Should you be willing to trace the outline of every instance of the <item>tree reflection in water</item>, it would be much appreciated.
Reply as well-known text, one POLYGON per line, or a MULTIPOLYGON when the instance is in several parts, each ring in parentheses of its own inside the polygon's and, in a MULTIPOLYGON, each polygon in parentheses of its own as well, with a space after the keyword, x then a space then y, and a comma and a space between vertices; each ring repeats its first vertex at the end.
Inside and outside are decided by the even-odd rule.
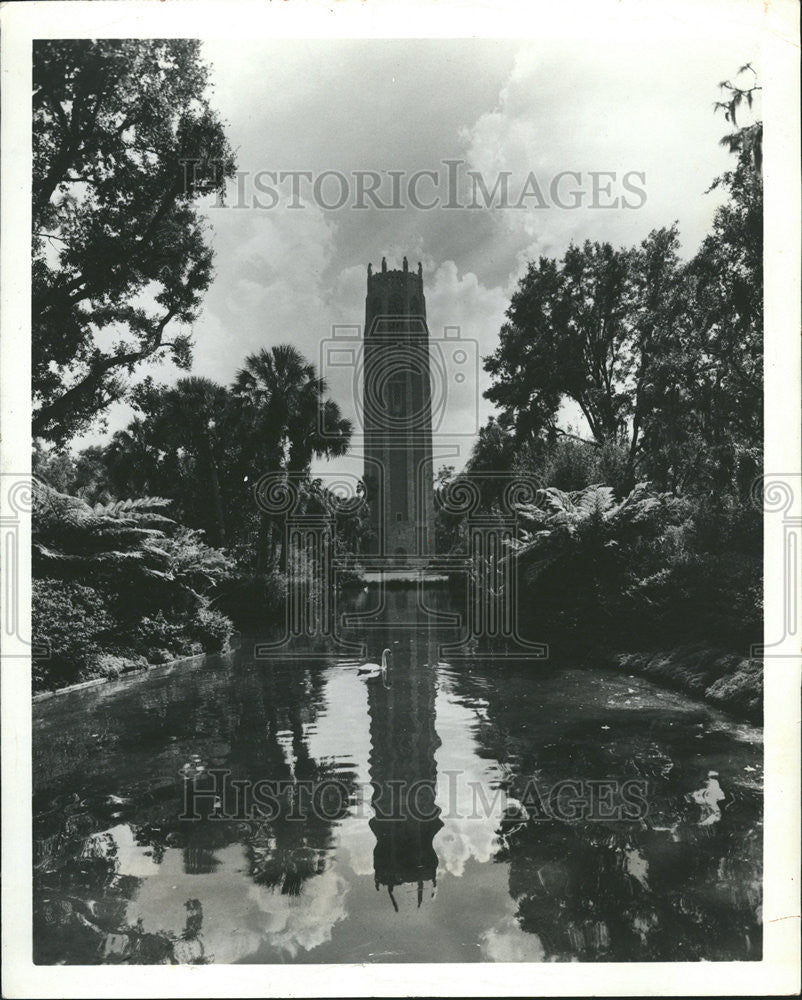
POLYGON ((185 669, 55 698, 34 711, 34 956, 37 963, 192 963, 216 961, 553 960, 744 960, 761 958, 761 744, 759 730, 746 731, 689 698, 599 670, 494 662, 492 656, 451 665, 437 662, 438 643, 455 639, 426 613, 416 613, 414 592, 389 590, 382 614, 372 614, 373 594, 360 595, 355 611, 363 617, 352 635, 365 641, 367 657, 378 662, 383 647, 393 650, 387 681, 360 678, 356 660, 255 662, 244 651, 185 669), (456 766, 479 782, 490 800, 498 787, 525 804, 529 781, 546 790, 561 780, 647 780, 649 813, 642 821, 537 820, 494 810, 477 819, 452 817, 444 789, 456 766), (205 782, 214 768, 228 768, 232 780, 284 782, 286 792, 276 817, 220 819, 210 799, 200 821, 181 820, 185 781, 205 782), (305 783, 337 782, 344 793, 321 810, 296 807, 305 783), (373 791, 363 814, 352 801, 367 778, 373 791))
MULTIPOLYGON (((648 780, 648 812, 644 820, 603 821, 538 818, 501 834, 496 861, 509 864, 509 887, 520 928, 539 937, 547 958, 561 960, 662 961, 731 960, 734 955, 759 961, 762 953, 760 799, 736 776, 722 811, 717 773, 698 789, 699 770, 687 764, 688 725, 673 726, 664 709, 626 712, 626 736, 612 747, 599 745, 600 718, 574 703, 566 720, 553 727, 548 719, 532 717, 531 708, 516 697, 527 669, 479 670, 480 681, 467 674, 454 675, 454 688, 466 705, 482 704, 476 731, 484 755, 504 764, 509 778, 506 791, 515 798, 526 797, 528 781, 535 774, 539 788, 546 790, 567 777, 593 780, 639 778, 648 780), (711 794, 715 802, 718 822, 711 824, 711 794)), ((725 752, 731 736, 724 731, 707 735, 708 752, 725 752)), ((614 727, 625 718, 614 709, 604 718, 614 727)))
MULTIPOLYGON (((35 961, 45 964, 60 962, 200 963, 214 960, 204 951, 200 901, 187 900, 187 926, 181 935, 164 931, 146 933, 140 924, 127 923, 128 904, 137 894, 142 879, 121 873, 116 835, 125 821, 137 847, 144 848, 153 863, 159 865, 169 849, 181 849, 184 873, 201 876, 217 870, 219 850, 237 842, 243 844, 252 881, 287 895, 300 895, 304 881, 324 871, 333 842, 332 828, 347 811, 347 794, 354 789, 354 772, 311 757, 306 732, 323 706, 323 670, 291 664, 269 663, 236 669, 236 676, 221 684, 220 676, 202 677, 194 690, 181 685, 179 701, 168 683, 146 697, 126 699, 110 705, 104 719, 107 760, 97 761, 94 728, 103 728, 96 714, 76 721, 75 746, 85 746, 83 762, 62 754, 40 777, 35 798, 34 931, 35 961), (218 819, 209 800, 199 800, 200 822, 181 818, 188 761, 181 761, 183 747, 201 742, 207 749, 206 763, 194 769, 201 778, 213 765, 229 768, 233 779, 284 781, 281 813, 272 820, 218 819), (147 748, 172 761, 172 779, 134 776, 121 797, 118 753, 125 750, 135 732, 143 733, 137 749, 147 748), (325 817, 309 809, 291 814, 292 788, 304 781, 316 782, 335 778, 345 791, 339 816, 328 806, 325 817), (58 779, 65 771, 75 781, 75 763, 86 765, 81 792, 58 794, 58 779), (207 754, 210 746, 221 751, 217 760, 207 754)), ((39 747, 40 765, 48 759, 47 748, 39 747)))

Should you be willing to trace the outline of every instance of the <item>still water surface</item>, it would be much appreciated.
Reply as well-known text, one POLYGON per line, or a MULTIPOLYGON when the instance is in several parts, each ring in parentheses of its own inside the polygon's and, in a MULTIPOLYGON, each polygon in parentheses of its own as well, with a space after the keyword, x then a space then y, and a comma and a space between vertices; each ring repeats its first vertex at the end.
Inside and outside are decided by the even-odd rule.
POLYGON ((60 696, 34 706, 34 949, 38 963, 582 961, 753 960, 761 958, 762 734, 682 695, 662 690, 644 679, 598 670, 481 660, 451 662, 438 656, 439 632, 408 625, 411 595, 400 590, 379 626, 363 634, 372 661, 386 644, 394 651, 386 678, 360 673, 360 659, 349 654, 254 661, 252 640, 228 655, 60 696), (281 782, 280 813, 221 818, 232 803, 199 798, 200 821, 181 820, 188 787, 208 788, 214 768, 244 782, 281 782), (645 789, 646 816, 601 820, 598 800, 583 820, 550 816, 530 794, 576 781, 570 801, 579 812, 611 782, 640 781, 645 789), (398 818, 376 819, 397 789, 422 789, 413 812, 402 790, 398 818), (327 784, 341 792, 314 808, 299 790, 327 784))

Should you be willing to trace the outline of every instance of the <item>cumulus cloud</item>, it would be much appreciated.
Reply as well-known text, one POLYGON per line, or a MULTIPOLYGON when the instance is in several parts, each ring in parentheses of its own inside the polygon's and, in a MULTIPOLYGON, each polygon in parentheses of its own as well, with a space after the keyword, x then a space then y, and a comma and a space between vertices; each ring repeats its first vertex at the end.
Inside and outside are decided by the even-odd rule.
POLYGON ((490 961, 505 962, 537 962, 544 961, 546 957, 543 945, 537 934, 523 932, 514 916, 510 915, 481 935, 480 944, 483 958, 490 961))
POLYGON ((247 353, 279 343, 292 342, 310 355, 327 323, 333 291, 323 278, 334 251, 337 224, 326 219, 322 210, 310 203, 298 210, 281 207, 273 211, 248 210, 241 212, 232 207, 209 209, 214 229, 214 244, 219 267, 225 266, 229 280, 216 283, 207 296, 202 317, 196 327, 196 370, 225 383, 247 353), (207 358, 201 345, 220 340, 214 334, 221 329, 228 332, 229 347, 226 364, 221 365, 219 357, 207 358), (217 330, 208 330, 206 323, 212 324, 217 330), (232 341, 236 343, 236 351, 231 350, 232 341))
POLYGON ((651 229, 679 220, 687 252, 692 252, 708 230, 718 199, 704 194, 714 176, 724 168, 728 156, 716 144, 720 129, 710 112, 717 80, 730 75, 743 59, 727 44, 711 59, 710 43, 685 39, 680 69, 675 45, 634 47, 629 39, 577 49, 576 42, 526 46, 518 51, 512 71, 500 90, 496 108, 484 112, 462 130, 468 168, 481 172, 489 182, 504 170, 510 174, 511 201, 516 199, 530 173, 535 175, 545 204, 536 208, 539 198, 528 199, 529 210, 496 210, 493 214, 501 256, 509 261, 512 253, 520 270, 524 261, 541 253, 561 254, 570 240, 603 239, 623 244, 641 241, 651 229), (646 202, 623 187, 623 177, 632 172, 628 185, 645 190, 646 202), (551 184, 566 170, 580 175, 564 177, 555 191, 551 184), (576 209, 560 207, 575 204, 574 191, 582 202, 576 209))
POLYGON ((260 932, 271 946, 293 958, 302 950, 308 952, 331 940, 333 927, 347 916, 346 899, 348 887, 343 877, 330 868, 324 873, 309 880, 304 885, 302 895, 298 899, 252 884, 248 889, 247 898, 258 907, 260 932))
MULTIPOLYGON (((203 911, 202 935, 205 951, 219 963, 229 963, 248 957, 262 947, 276 950, 293 959, 302 951, 310 951, 331 939, 333 926, 346 918, 348 886, 344 878, 332 868, 304 882, 300 896, 294 897, 254 883, 247 875, 247 860, 243 845, 234 844, 215 852, 219 863, 218 871, 208 874, 187 874, 184 870, 181 850, 168 848, 160 865, 150 864, 160 878, 146 878, 128 907, 127 920, 132 923, 141 918, 146 931, 166 931, 178 936, 183 932, 186 918, 185 900, 195 898, 200 900, 203 911)), ((127 850, 124 873, 135 873, 141 878, 150 873, 142 861, 127 850)), ((114 831, 119 845, 127 842, 114 831)))
MULTIPOLYGON (((577 25, 572 37, 557 37, 545 23, 543 37, 517 41, 470 40, 322 41, 286 45, 257 40, 204 42, 205 52, 213 61, 214 100, 227 122, 246 193, 253 193, 253 175, 262 170, 406 171, 443 170, 445 159, 462 159, 464 171, 477 170, 490 191, 499 172, 508 171, 510 191, 516 199, 530 172, 537 176, 548 203, 545 208, 469 210, 326 210, 306 196, 301 209, 239 207, 234 194, 226 207, 207 208, 216 254, 216 276, 194 328, 196 373, 227 384, 249 352, 289 340, 319 364, 320 346, 335 325, 363 323, 366 262, 422 260, 430 326, 436 337, 445 325, 458 325, 484 355, 493 350, 505 308, 528 261, 541 254, 561 256, 570 241, 605 240, 624 245, 641 241, 651 229, 678 221, 685 252, 691 254, 709 228, 719 193, 705 194, 711 180, 729 164, 729 154, 717 144, 725 124, 711 113, 718 83, 751 57, 749 27, 732 21, 678 28, 657 38, 642 11, 643 24, 601 36, 599 25, 577 25), (612 193, 620 196, 624 172, 645 173, 646 201, 639 209, 589 209, 593 171, 615 171, 612 193), (549 188, 560 171, 579 171, 585 203, 575 211, 554 206, 549 188)), ((473 425, 477 399, 480 424, 492 410, 480 395, 487 384, 481 368, 470 414, 454 392, 455 411, 443 427, 473 425)), ((356 418, 353 384, 344 375, 332 378, 332 391, 348 417, 356 418)), ((109 431, 125 424, 131 411, 121 405, 110 412, 109 431)), ((183 374, 167 363, 153 373, 169 383, 183 374)), ((337 464, 358 474, 362 460, 355 454, 337 464)), ((94 443, 108 436, 100 431, 79 443, 94 443)), ((571 178, 561 189, 570 202, 571 178)))

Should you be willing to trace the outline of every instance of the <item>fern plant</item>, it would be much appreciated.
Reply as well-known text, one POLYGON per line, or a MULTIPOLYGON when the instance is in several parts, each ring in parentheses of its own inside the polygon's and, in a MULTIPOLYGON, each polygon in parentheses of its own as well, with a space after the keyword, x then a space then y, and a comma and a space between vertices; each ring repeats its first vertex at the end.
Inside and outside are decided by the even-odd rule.
POLYGON ((521 529, 520 537, 511 540, 510 547, 513 556, 529 565, 542 568, 563 556, 574 547, 600 545, 608 550, 617 547, 624 541, 634 541, 640 538, 653 538, 671 524, 681 523, 690 513, 686 502, 672 494, 651 492, 648 483, 639 483, 621 502, 616 502, 613 488, 597 484, 578 491, 567 493, 552 487, 540 491, 536 504, 518 505, 517 512, 521 529))
POLYGON ((155 496, 93 505, 80 498, 61 493, 39 480, 35 480, 32 532, 34 574, 89 583, 122 574, 132 578, 164 577, 169 574, 169 555, 161 546, 174 522, 160 512, 170 501, 155 496))
POLYGON ((540 491, 534 504, 518 505, 520 535, 511 541, 507 558, 516 560, 524 589, 523 600, 534 603, 534 610, 558 626, 594 632, 613 616, 620 616, 640 578, 665 564, 671 526, 683 523, 691 513, 688 503, 671 494, 655 493, 647 483, 639 483, 622 501, 617 501, 612 487, 596 484, 570 494, 551 487, 540 491))
POLYGON ((205 545, 201 532, 181 526, 163 512, 171 501, 151 496, 89 504, 85 499, 61 493, 42 481, 35 480, 32 535, 34 571, 34 635, 40 646, 50 651, 38 666, 34 678, 38 686, 60 686, 77 678, 101 675, 110 656, 122 663, 138 657, 155 663, 201 649, 220 650, 233 630, 230 621, 221 613, 208 609, 209 592, 231 574, 234 564, 224 552, 205 545))
POLYGON ((209 546, 204 542, 202 531, 178 525, 172 534, 159 541, 159 551, 167 557, 166 573, 178 583, 191 591, 198 596, 206 595, 211 590, 232 576, 235 569, 235 561, 223 551, 209 546))
POLYGON ((104 582, 106 589, 130 592, 134 588, 160 584, 159 593, 163 595, 165 588, 198 598, 232 573, 232 562, 224 553, 205 544, 201 532, 183 527, 161 512, 171 503, 162 497, 141 497, 91 505, 83 499, 60 493, 42 481, 35 481, 32 539, 35 575, 86 583, 95 586, 104 582))

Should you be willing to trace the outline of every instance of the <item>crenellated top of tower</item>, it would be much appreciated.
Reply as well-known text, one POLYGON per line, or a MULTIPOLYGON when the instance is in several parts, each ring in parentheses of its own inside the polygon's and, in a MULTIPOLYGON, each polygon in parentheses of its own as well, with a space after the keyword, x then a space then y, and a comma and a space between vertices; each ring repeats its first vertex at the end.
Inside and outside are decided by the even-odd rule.
POLYGON ((408 257, 404 256, 401 269, 388 269, 386 257, 382 257, 381 270, 374 272, 371 262, 367 267, 368 283, 369 287, 373 282, 380 282, 384 284, 402 284, 411 280, 419 282, 422 286, 423 277, 422 264, 418 261, 416 273, 409 271, 408 257))

